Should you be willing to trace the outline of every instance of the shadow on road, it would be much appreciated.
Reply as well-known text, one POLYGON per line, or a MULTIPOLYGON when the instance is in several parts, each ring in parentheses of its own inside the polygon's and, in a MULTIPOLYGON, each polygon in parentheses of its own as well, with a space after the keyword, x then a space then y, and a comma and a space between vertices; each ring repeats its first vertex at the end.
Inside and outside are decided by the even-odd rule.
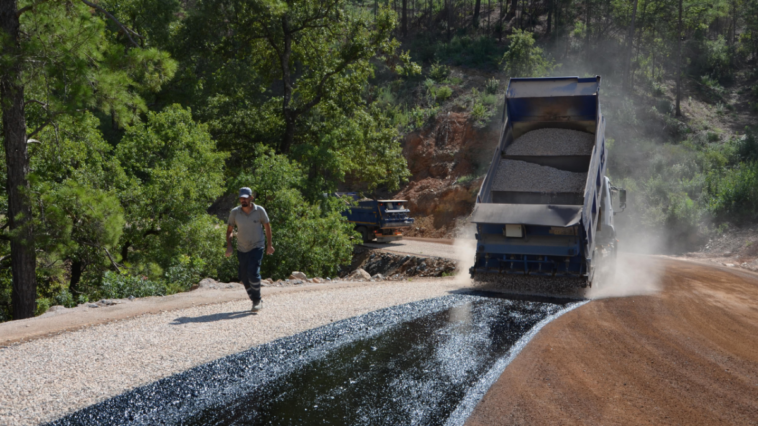
POLYGON ((230 320, 242 318, 256 314, 249 311, 238 311, 240 312, 221 313, 215 314, 196 317, 180 317, 175 319, 170 325, 178 325, 190 323, 204 323, 217 321, 224 320, 230 320))

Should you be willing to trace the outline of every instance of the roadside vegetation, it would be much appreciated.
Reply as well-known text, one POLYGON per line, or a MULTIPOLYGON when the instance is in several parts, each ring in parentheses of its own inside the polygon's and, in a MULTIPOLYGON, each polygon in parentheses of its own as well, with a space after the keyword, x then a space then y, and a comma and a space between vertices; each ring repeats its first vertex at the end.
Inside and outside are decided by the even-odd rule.
MULTIPOLYGON (((223 257, 225 222, 207 211, 242 185, 252 186, 271 218, 277 252, 263 263, 263 274, 277 279, 297 269, 313 276, 332 276, 351 259, 353 230, 339 215, 345 205, 323 195, 345 188, 385 194, 395 192, 410 178, 401 143, 405 135, 433 124, 439 115, 462 111, 479 128, 498 124, 508 76, 602 75, 603 109, 608 118, 612 150, 610 175, 630 190, 633 213, 622 219, 629 229, 668 230, 667 248, 686 249, 713 232, 758 221, 758 0, 703 2, 687 0, 596 0, 372 2, 356 0, 197 0, 50 1, 22 0, 16 5, 7 1, 0 12, 18 17, 18 29, 10 19, 0 38, 4 162, 0 168, 0 321, 37 315, 56 303, 68 306, 104 298, 169 294, 187 290, 203 276, 225 281, 236 278, 236 260, 223 257)), ((485 168, 458 179, 460 183, 475 181, 485 168)))

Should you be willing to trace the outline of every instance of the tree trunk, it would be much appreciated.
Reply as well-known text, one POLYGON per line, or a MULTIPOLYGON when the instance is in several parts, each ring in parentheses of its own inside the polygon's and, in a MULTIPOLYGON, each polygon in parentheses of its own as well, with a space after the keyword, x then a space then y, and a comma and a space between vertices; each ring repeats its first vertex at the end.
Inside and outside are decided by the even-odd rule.
POLYGON ((505 20, 509 20, 515 17, 517 11, 518 5, 518 0, 511 0, 511 4, 505 20))
POLYGON ((408 27, 407 22, 407 0, 402 0, 402 29, 403 37, 407 37, 407 31, 408 27))
POLYGON ((83 262, 80 260, 74 260, 71 265, 71 274, 69 286, 69 291, 74 295, 82 293, 78 289, 78 284, 80 281, 84 266, 83 262))
POLYGON ((446 7, 447 23, 447 34, 448 44, 451 40, 452 24, 452 0, 445 0, 446 7))
POLYGON ((591 18, 591 4, 590 0, 586 0, 585 3, 585 54, 586 58, 588 61, 591 59, 590 46, 591 18))
POLYGON ((291 73, 289 67, 289 59, 291 55, 291 36, 289 29, 287 16, 282 16, 282 24, 284 43, 283 50, 280 58, 281 62, 283 90, 282 105, 282 110, 285 121, 285 131, 283 138, 281 149, 281 153, 287 154, 294 141, 295 129, 295 113, 291 109, 291 98, 293 89, 291 78, 291 73))
POLYGON ((3 67, 0 76, 0 101, 2 113, 2 128, 6 155, 9 228, 13 236, 11 243, 11 262, 13 286, 11 299, 14 319, 33 318, 36 308, 36 253, 31 223, 32 213, 31 205, 28 195, 29 184, 28 180, 29 166, 24 108, 24 88, 21 78, 19 35, 19 23, 16 0, 1 0, 0 5, 0 28, 8 40, 3 44, 2 55, 14 61, 3 67))
POLYGON ((548 0, 547 3, 548 10, 547 23, 546 35, 550 35, 551 33, 552 27, 553 5, 554 0, 548 0))
POLYGON ((481 0, 475 0, 474 14, 473 17, 473 24, 474 28, 478 28, 479 26, 479 19, 481 3, 481 0))
POLYGON ((682 36, 683 27, 682 29, 683 0, 679 0, 678 5, 678 21, 677 40, 678 48, 677 46, 676 83, 676 97, 675 112, 677 118, 682 116, 680 105, 681 101, 682 69, 682 42, 683 34, 682 36))
MULTIPOLYGON (((639 22, 639 33, 637 36, 637 53, 639 54, 642 49, 642 41, 644 36, 645 26, 647 14, 646 12, 649 1, 645 0, 642 6, 642 13, 641 18, 639 22)), ((634 81, 636 71, 632 69, 631 76, 632 81, 634 81)))
POLYGON ((623 73, 623 87, 627 92, 631 86, 631 61, 633 45, 633 40, 635 32, 635 23, 638 0, 633 0, 631 21, 629 27, 627 38, 627 48, 623 73))

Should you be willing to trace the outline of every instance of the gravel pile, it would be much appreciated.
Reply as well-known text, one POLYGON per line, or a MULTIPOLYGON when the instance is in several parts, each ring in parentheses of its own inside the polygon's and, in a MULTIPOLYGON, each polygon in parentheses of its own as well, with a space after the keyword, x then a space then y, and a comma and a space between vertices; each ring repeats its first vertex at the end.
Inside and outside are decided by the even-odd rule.
POLYGON ((257 315, 249 314, 250 302, 240 289, 240 300, 154 314, 97 326, 0 348, 0 425, 30 425, 52 420, 68 413, 137 387, 233 353, 336 321, 395 305, 445 295, 462 286, 452 280, 421 281, 374 283, 347 287, 315 286, 306 290, 294 286, 292 292, 264 293, 264 309, 257 315))
POLYGON ((501 159, 493 183, 492 190, 499 191, 537 192, 548 193, 559 192, 578 193, 583 192, 587 177, 587 173, 576 173, 564 171, 554 168, 521 161, 501 159))
POLYGON ((506 155, 591 155, 592 149, 594 145, 594 135, 579 131, 564 129, 554 129, 540 129, 528 132, 513 142, 506 150, 506 155))

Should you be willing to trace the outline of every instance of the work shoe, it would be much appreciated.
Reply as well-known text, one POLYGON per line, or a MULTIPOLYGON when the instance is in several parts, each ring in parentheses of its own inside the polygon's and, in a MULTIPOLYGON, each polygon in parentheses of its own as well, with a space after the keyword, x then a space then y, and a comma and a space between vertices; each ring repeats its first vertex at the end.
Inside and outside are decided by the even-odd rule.
POLYGON ((251 311, 254 312, 256 312, 262 309, 262 300, 257 300, 259 301, 254 301, 252 307, 251 311))

